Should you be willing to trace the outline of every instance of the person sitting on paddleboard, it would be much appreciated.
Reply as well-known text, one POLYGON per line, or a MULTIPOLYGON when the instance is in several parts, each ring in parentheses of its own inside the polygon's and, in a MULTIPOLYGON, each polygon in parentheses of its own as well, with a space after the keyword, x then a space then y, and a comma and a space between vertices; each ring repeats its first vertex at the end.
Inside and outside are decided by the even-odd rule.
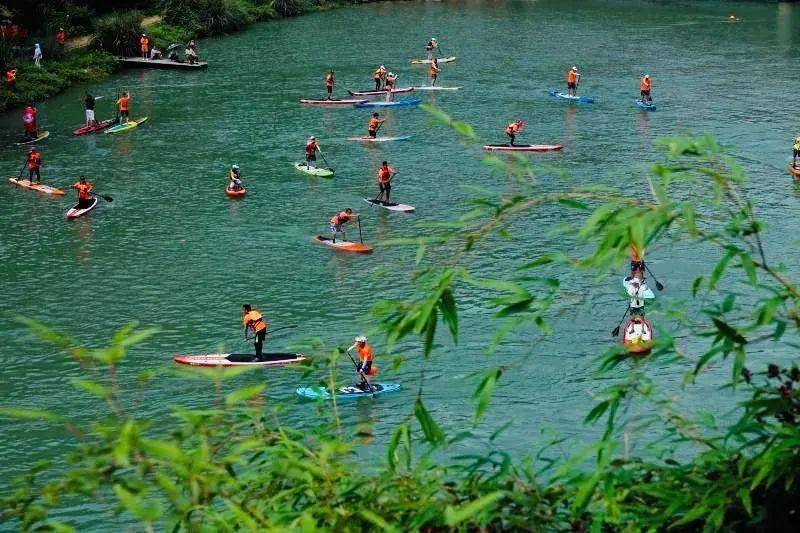
POLYGON ((118 107, 119 117, 119 121, 122 125, 128 123, 129 119, 129 113, 131 98, 129 91, 124 91, 121 98, 116 101, 118 107))
POLYGON ((232 191, 238 191, 244 189, 241 179, 240 167, 234 164, 229 172, 229 180, 228 189, 232 191))
POLYGON ((97 124, 94 111, 95 107, 95 97, 88 92, 87 91, 85 98, 84 105, 85 103, 85 108, 86 126, 89 127, 97 124))
POLYGON ((245 337, 247 337, 247 332, 252 331, 254 335, 254 344, 255 354, 258 360, 262 361, 263 345, 266 336, 268 327, 261 313, 253 308, 248 304, 242 306, 242 318, 245 330, 245 337))
POLYGON ((798 156, 799 154, 800 156, 800 136, 798 136, 795 140, 793 146, 793 154, 792 167, 796 168, 796 160, 798 156))
POLYGON ((567 73, 567 86, 568 94, 576 97, 577 87, 580 81, 580 74, 578 70, 577 66, 573 66, 571 70, 567 73))
POLYGON ((79 181, 71 186, 76 190, 78 197, 78 201, 77 208, 84 209, 90 207, 92 197, 90 193, 92 189, 92 185, 86 181, 85 176, 80 176, 79 181))
POLYGON ((435 57, 438 50, 438 43, 436 38, 431 38, 426 45, 425 48, 426 55, 429 60, 433 60, 435 57))
POLYGON ((652 103, 651 90, 652 81, 650 75, 646 74, 640 81, 640 98, 643 103, 652 103))
POLYGON ((25 131, 25 135, 26 139, 31 140, 36 139, 38 135, 37 118, 38 112, 32 104, 28 104, 24 109, 22 115, 22 120, 25 131))
POLYGON ((393 168, 389 167, 387 161, 383 161, 381 166, 377 172, 377 178, 380 190, 376 200, 381 201, 388 204, 390 200, 391 182, 395 174, 396 174, 393 168))
POLYGON ((381 120, 379 113, 375 112, 377 113, 373 113, 372 117, 369 121, 368 126, 368 135, 372 138, 376 138, 378 129, 380 125, 385 121, 385 119, 381 120))
POLYGON ((516 121, 507 125, 505 130, 505 134, 509 137, 510 141, 510 146, 515 146, 515 138, 518 133, 520 133, 526 122, 520 121, 516 121))
POLYGON ((332 100, 332 94, 334 89, 335 81, 334 71, 330 70, 326 75, 325 81, 325 85, 327 93, 326 100, 332 100))
POLYGON ((306 157, 306 165, 308 169, 316 168, 316 152, 321 150, 314 136, 311 136, 307 142, 305 149, 306 157))
POLYGON ((357 374, 360 379, 356 386, 363 391, 370 391, 370 385, 365 376, 372 376, 377 374, 377 367, 373 366, 374 355, 371 346, 368 344, 365 336, 358 336, 354 340, 354 344, 348 350, 348 354, 352 349, 356 348, 359 356, 359 362, 356 367, 357 374))
POLYGON ((36 177, 36 182, 41 182, 40 171, 41 161, 41 157, 38 151, 35 147, 31 147, 29 152, 26 163, 29 173, 29 183, 34 183, 34 174, 36 177))
POLYGON ((630 248, 630 275, 628 279, 637 278, 644 279, 645 266, 644 257, 644 248, 640 253, 634 245, 630 245, 629 250, 630 248))
POLYGON ((345 209, 332 217, 330 222, 330 226, 332 237, 332 242, 335 243, 336 235, 341 233, 346 241, 346 235, 344 229, 344 225, 350 222, 354 222, 357 218, 357 216, 350 207, 345 209))
POLYGON ((375 91, 381 90, 382 81, 386 77, 387 71, 386 67, 384 65, 380 65, 378 69, 373 73, 373 80, 375 83, 375 91))
POLYGON ((439 68, 437 60, 434 58, 431 63, 429 67, 429 75, 431 79, 431 86, 435 86, 438 78, 438 74, 441 69, 439 68))
POLYGON ((387 101, 391 101, 393 94, 394 84, 397 78, 396 74, 389 72, 386 77, 385 82, 384 90, 386 91, 387 95, 387 101))

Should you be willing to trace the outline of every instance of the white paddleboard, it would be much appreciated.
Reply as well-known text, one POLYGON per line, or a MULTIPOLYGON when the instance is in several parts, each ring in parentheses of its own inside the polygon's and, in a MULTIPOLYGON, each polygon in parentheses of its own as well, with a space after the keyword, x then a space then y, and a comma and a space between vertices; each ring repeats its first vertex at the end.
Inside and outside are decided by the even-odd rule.
POLYGON ((364 198, 366 202, 378 207, 381 207, 390 211, 401 212, 411 212, 415 211, 415 207, 410 205, 391 202, 387 202, 379 200, 364 198))

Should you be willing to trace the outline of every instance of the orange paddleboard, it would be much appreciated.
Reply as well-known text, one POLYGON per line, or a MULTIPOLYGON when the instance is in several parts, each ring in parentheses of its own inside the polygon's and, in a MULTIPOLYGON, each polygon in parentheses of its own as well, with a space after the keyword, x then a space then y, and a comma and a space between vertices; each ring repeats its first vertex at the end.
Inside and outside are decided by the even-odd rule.
POLYGON ((334 242, 331 238, 318 235, 312 238, 313 241, 340 251, 355 253, 370 253, 373 251, 373 247, 360 243, 341 240, 334 242))
POLYGON ((790 164, 788 169, 789 173, 793 174, 796 178, 800 178, 800 168, 796 167, 794 167, 790 164))
POLYGON ((39 183, 31 183, 28 179, 9 178, 8 181, 12 184, 46 194, 59 196, 63 196, 65 192, 57 188, 47 185, 39 183))

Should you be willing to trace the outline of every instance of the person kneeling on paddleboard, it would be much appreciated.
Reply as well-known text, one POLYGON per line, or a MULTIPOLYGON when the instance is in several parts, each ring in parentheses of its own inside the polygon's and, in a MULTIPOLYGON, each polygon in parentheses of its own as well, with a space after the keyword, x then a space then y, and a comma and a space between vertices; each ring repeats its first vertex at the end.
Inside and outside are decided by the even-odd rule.
POLYGON ((358 215, 354 214, 352 208, 346 208, 345 210, 340 212, 332 217, 330 222, 330 226, 332 237, 332 242, 336 243, 336 234, 341 233, 346 241, 346 235, 343 227, 346 223, 355 221, 358 215))
POLYGON ((577 87, 580 81, 580 74, 578 70, 577 66, 573 66, 571 70, 568 72, 567 79, 567 91, 569 95, 576 96, 577 87))
POLYGON ((247 332, 251 330, 254 334, 254 344, 255 354, 258 360, 262 361, 263 345, 266 336, 268 327, 261 313, 253 308, 248 304, 242 305, 242 312, 245 338, 247 341, 247 332))
POLYGON ((348 349, 348 353, 354 348, 356 348, 359 356, 359 362, 356 367, 356 371, 361 381, 355 386, 364 391, 370 391, 370 385, 367 380, 366 376, 372 376, 377 374, 377 367, 373 366, 374 355, 371 346, 368 344, 365 336, 358 336, 354 338, 355 343, 348 349))
POLYGON ((643 103, 652 103, 651 90, 652 81, 650 76, 647 74, 640 80, 640 98, 643 103))
POLYGON ((232 191, 238 191, 244 189, 243 184, 241 180, 241 176, 240 167, 234 164, 229 172, 229 180, 228 189, 232 191))
POLYGON ((334 89, 335 81, 334 71, 330 70, 326 75, 325 81, 325 85, 327 93, 326 100, 332 100, 332 94, 334 89))
POLYGON ((306 157, 306 165, 308 169, 316 168, 316 152, 321 151, 319 145, 316 140, 314 136, 311 136, 307 142, 305 149, 306 157))
POLYGON ((40 171, 41 161, 41 157, 38 151, 35 147, 31 147, 29 152, 26 163, 29 173, 29 183, 32 184, 34 183, 34 174, 36 177, 36 182, 41 182, 40 171))
POLYGON ((385 122, 385 119, 381 120, 379 113, 373 113, 372 117, 368 124, 368 135, 372 138, 376 138, 378 129, 383 122, 385 122))
POLYGON ((71 186, 76 190, 78 197, 78 203, 76 207, 79 209, 85 209, 91 206, 92 195, 89 193, 92 189, 92 185, 86 181, 85 176, 80 176, 79 181, 71 186))
POLYGON ((521 132, 522 129, 526 123, 522 121, 516 121, 507 125, 505 130, 505 134, 510 138, 510 146, 515 146, 515 138, 517 134, 521 132))
POLYGON ((796 160, 798 156, 799 154, 800 156, 800 136, 798 136, 795 140, 793 146, 793 154, 792 167, 796 168, 796 160))
POLYGON ((381 201, 385 203, 389 203, 391 190, 391 182, 395 174, 396 174, 393 168, 389 167, 387 161, 383 161, 381 166, 377 172, 377 178, 380 190, 376 200, 381 201))
POLYGON ((124 91, 121 98, 116 101, 118 107, 119 121, 122 125, 128 123, 129 119, 129 113, 131 98, 129 91, 124 91))

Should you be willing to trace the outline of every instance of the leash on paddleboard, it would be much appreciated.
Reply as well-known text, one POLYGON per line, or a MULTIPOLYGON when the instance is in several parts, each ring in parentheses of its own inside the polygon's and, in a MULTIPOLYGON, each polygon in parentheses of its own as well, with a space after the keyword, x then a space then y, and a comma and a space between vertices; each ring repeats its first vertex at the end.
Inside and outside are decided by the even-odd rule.
POLYGON ((354 365, 357 371, 368 385, 370 393, 374 396, 374 392, 375 390, 364 373, 363 370, 359 369, 358 365, 352 356, 350 352, 355 345, 354 345, 349 348, 346 352, 351 361, 354 365))
POLYGON ((619 324, 613 329, 611 333, 613 338, 614 337, 618 336, 622 323, 625 319, 627 315, 630 310, 630 306, 628 306, 623 316, 619 322, 619 324))

